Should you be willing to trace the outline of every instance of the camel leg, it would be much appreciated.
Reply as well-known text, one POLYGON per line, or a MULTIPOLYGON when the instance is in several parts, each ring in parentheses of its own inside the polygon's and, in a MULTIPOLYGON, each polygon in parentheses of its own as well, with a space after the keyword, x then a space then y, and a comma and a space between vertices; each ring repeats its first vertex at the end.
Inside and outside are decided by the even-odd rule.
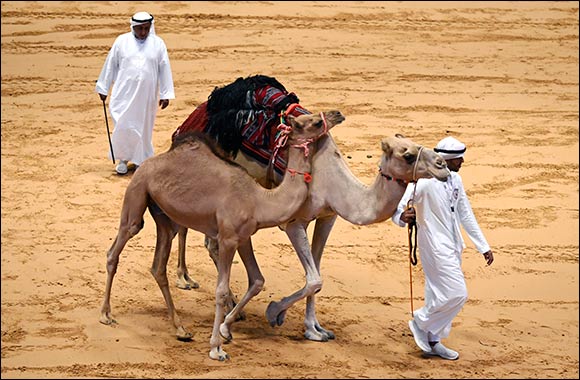
POLYGON ((177 281, 176 285, 178 288, 187 290, 199 288, 199 283, 192 279, 189 275, 188 270, 186 264, 185 255, 187 236, 187 228, 179 225, 178 236, 178 256, 177 277, 177 281))
MULTIPOLYGON (((332 331, 324 329, 319 323, 316 316, 315 303, 315 293, 307 297, 306 309, 304 325, 306 329, 305 333, 305 337, 310 340, 319 341, 325 341, 335 339, 335 335, 332 331)), ((312 245, 312 254, 318 273, 320 273, 320 264, 324 248, 337 217, 338 216, 334 215, 329 217, 317 219, 313 236, 312 245)))
MULTIPOLYGON (((219 253, 219 245, 217 240, 205 235, 204 245, 208 251, 210 257, 216 266, 217 269, 217 264, 219 253)), ((225 309, 228 314, 233 310, 237 303, 237 298, 229 288, 226 304, 226 309, 225 309)), ((237 313, 236 321, 245 320, 246 316, 245 312, 242 310, 237 313)))
MULTIPOLYGON (((282 325, 284 320, 287 309, 300 300, 319 291, 322 287, 322 280, 314 261, 311 253, 306 228, 307 230, 308 223, 296 221, 287 224, 286 232, 296 251, 303 267, 306 273, 306 285, 300 290, 285 298, 278 302, 271 301, 266 310, 266 316, 271 326, 282 325)), ((319 340, 324 340, 321 336, 319 340)))
POLYGON ((107 276, 105 293, 101 311, 100 322, 107 325, 110 325, 116 322, 112 316, 111 311, 110 300, 113 280, 117 270, 120 255, 127 242, 141 230, 144 224, 143 217, 146 207, 147 194, 144 193, 140 194, 138 189, 134 186, 131 191, 135 193, 130 196, 126 196, 130 191, 127 188, 121 215, 121 220, 117 235, 107 254, 107 276))
POLYGON ((179 226, 172 221, 164 214, 153 210, 151 213, 155 221, 157 229, 157 238, 153 263, 151 268, 151 272, 157 283, 162 293, 168 309, 168 315, 172 323, 176 330, 177 339, 183 341, 189 341, 192 337, 192 333, 186 331, 177 312, 170 292, 167 274, 167 265, 171 249, 172 241, 176 234, 179 226))
POLYGON ((209 357, 212 359, 222 361, 229 359, 229 355, 222 349, 222 343, 219 329, 220 325, 224 319, 225 313, 225 306, 229 291, 229 285, 232 261, 236 251, 237 245, 237 239, 226 239, 222 237, 219 243, 219 249, 217 265, 218 275, 216 290, 216 307, 214 323, 210 340, 210 348, 209 357))
POLYGON ((264 278, 257 263, 251 241, 249 238, 247 241, 242 243, 238 248, 238 252, 245 266, 248 278, 248 290, 241 299, 235 306, 226 316, 224 322, 220 327, 220 335, 229 342, 232 338, 231 331, 230 331, 232 323, 235 321, 238 314, 252 298, 256 296, 263 288, 264 282, 264 278))

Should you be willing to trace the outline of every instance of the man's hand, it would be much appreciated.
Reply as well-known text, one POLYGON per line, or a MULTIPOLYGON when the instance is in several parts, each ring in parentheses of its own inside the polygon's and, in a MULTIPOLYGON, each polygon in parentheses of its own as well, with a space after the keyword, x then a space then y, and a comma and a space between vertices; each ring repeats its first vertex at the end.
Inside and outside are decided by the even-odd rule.
POLYGON ((491 265, 494 260, 493 252, 490 250, 486 252, 483 255, 487 263, 487 265, 491 265))
POLYGON ((410 223, 415 222, 416 215, 415 214, 415 210, 413 207, 409 207, 411 208, 408 208, 402 212, 400 219, 401 220, 406 223, 410 223))
POLYGON ((159 106, 161 106, 161 109, 165 109, 169 104, 169 100, 167 99, 162 99, 160 100, 159 101, 159 106))
POLYGON ((104 102, 106 100, 107 96, 108 95, 100 94, 99 92, 100 99, 104 102))

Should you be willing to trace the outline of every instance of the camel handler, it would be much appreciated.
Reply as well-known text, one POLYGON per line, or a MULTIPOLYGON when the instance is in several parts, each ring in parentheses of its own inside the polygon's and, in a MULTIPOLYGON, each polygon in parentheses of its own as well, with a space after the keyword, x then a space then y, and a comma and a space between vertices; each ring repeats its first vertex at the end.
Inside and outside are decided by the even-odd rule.
POLYGON ((461 266, 461 256, 465 245, 460 229, 460 224, 483 257, 489 266, 494 260, 493 254, 477 222, 464 189, 461 177, 458 172, 463 162, 466 149, 466 145, 452 137, 446 137, 439 142, 434 150, 445 159, 450 173, 446 183, 433 178, 418 180, 415 190, 409 185, 392 218, 392 222, 404 228, 407 224, 416 221, 418 244, 425 280, 424 306, 412 312, 414 318, 408 322, 416 343, 426 355, 438 356, 448 360, 458 360, 459 353, 444 346, 440 340, 449 336, 453 320, 463 307, 468 297, 465 279, 461 266), (408 201, 414 196, 412 200, 417 208, 407 207, 408 201))

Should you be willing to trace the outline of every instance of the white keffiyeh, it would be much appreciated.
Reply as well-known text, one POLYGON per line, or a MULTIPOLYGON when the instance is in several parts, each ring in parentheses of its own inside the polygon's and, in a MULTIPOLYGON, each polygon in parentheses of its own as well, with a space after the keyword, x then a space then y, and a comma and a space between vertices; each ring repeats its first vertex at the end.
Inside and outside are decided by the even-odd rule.
POLYGON ((463 157, 466 150, 465 144, 454 138, 449 136, 441 140, 433 150, 440 155, 443 159, 448 160, 463 157))

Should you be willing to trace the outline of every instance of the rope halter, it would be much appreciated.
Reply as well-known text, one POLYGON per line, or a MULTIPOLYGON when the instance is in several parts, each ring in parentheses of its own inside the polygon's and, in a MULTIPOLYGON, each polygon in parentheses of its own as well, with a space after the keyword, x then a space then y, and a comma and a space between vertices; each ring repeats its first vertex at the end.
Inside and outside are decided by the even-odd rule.
POLYGON ((418 152, 415 162, 415 164, 413 170, 413 182, 417 183, 416 182, 417 180, 416 176, 416 172, 419 160, 424 147, 422 146, 420 146, 418 152))
MULTIPOLYGON (((277 133, 275 139, 275 146, 271 158, 271 164, 273 164, 278 154, 280 149, 286 145, 289 136, 292 131, 291 127, 283 122, 281 117, 281 123, 277 127, 277 133)), ((298 139, 296 144, 291 145, 291 147, 298 148, 302 148, 304 151, 304 156, 307 157, 309 156, 309 145, 323 135, 328 134, 328 125, 323 112, 320 112, 320 115, 323 121, 324 130, 317 136, 313 138, 308 138, 304 139, 302 138, 298 139)), ((283 113, 286 114, 287 112, 283 113)))
MULTIPOLYGON (((420 158, 424 147, 420 145, 418 152, 413 168, 413 172, 412 181, 409 181, 397 178, 394 177, 384 173, 380 167, 379 166, 379 171, 380 175, 384 177, 387 181, 393 181, 397 182, 401 186, 405 187, 411 182, 416 184, 416 183, 418 179, 416 176, 417 169, 420 158)), ((413 194, 413 199, 414 197, 414 192, 413 194)))

